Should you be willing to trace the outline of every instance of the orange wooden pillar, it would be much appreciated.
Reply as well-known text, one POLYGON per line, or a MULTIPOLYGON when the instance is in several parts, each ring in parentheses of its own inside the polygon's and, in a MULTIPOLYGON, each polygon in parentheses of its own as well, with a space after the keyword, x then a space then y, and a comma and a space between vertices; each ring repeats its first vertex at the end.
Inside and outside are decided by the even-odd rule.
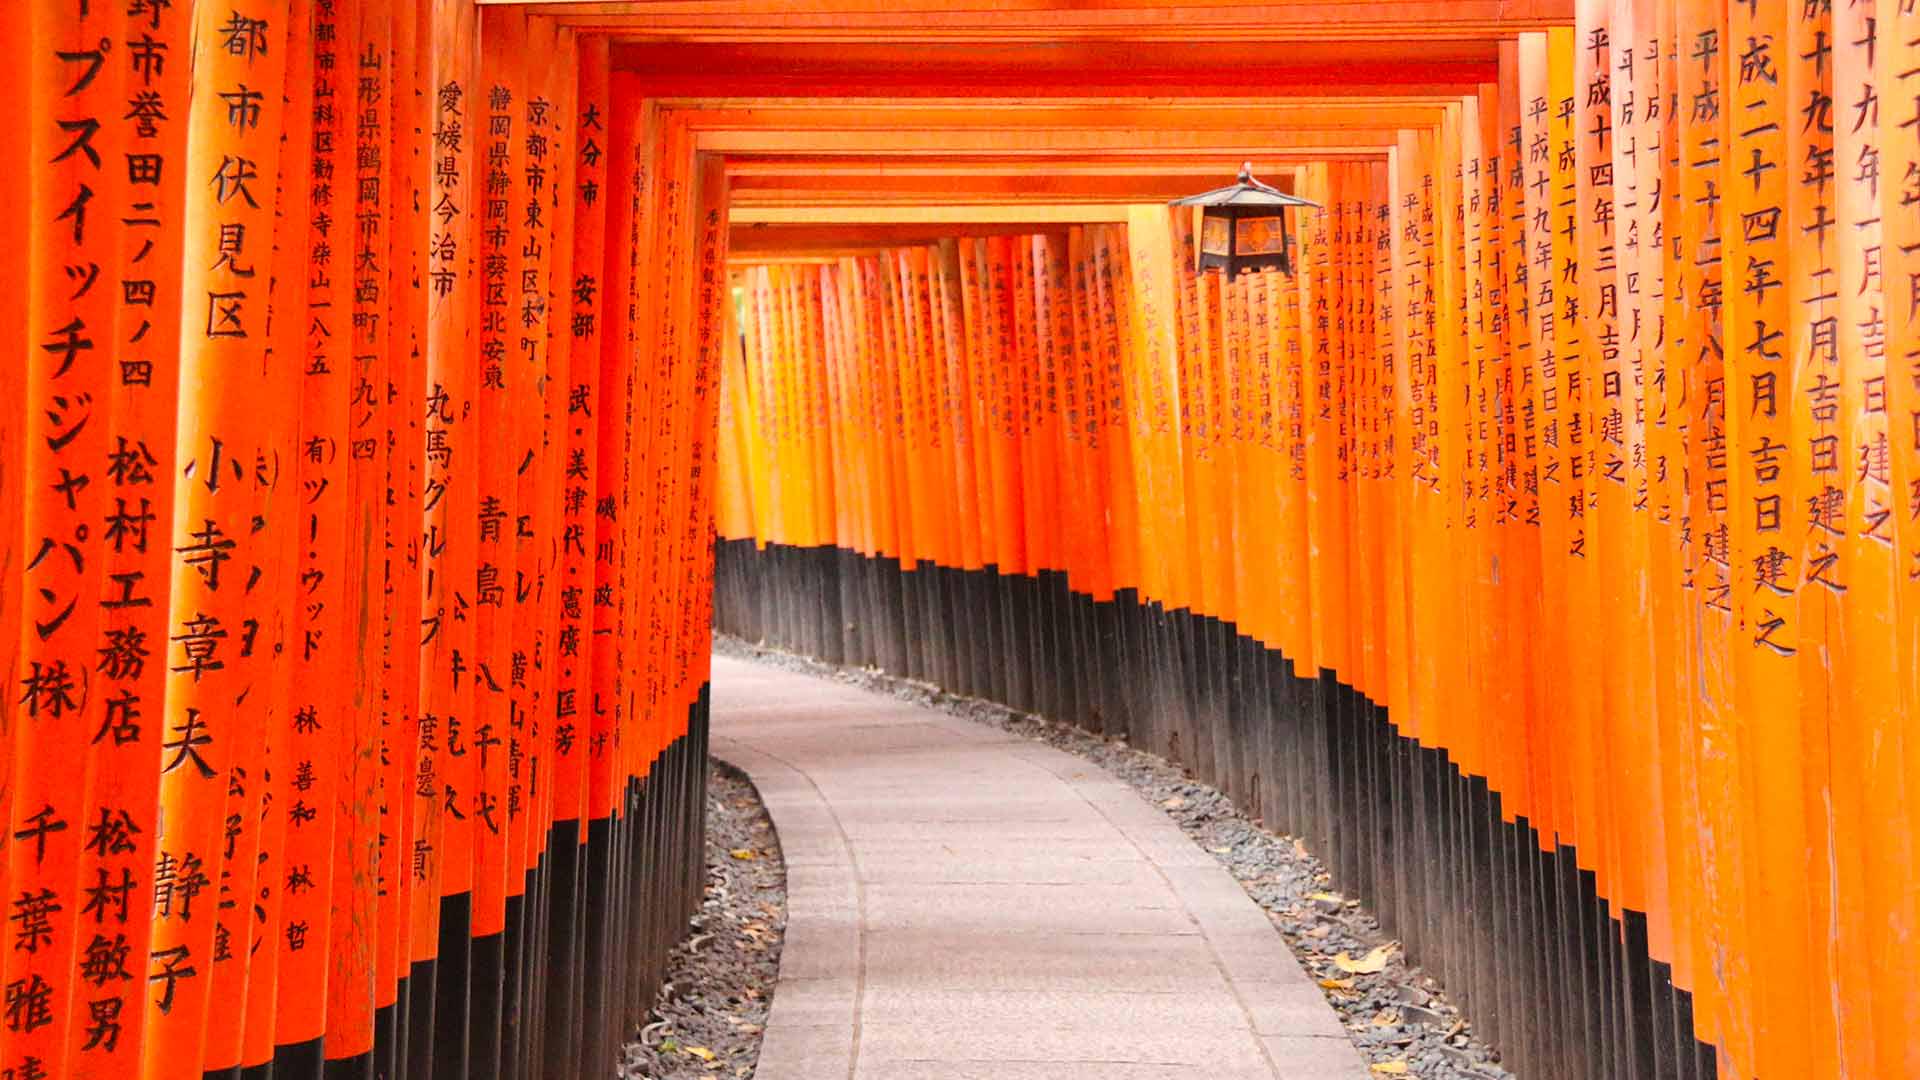
MULTIPOLYGON (((1910 501, 1904 518, 1897 509, 1902 492, 1911 495, 1920 479, 1920 349, 1914 345, 1920 324, 1920 200, 1914 199, 1909 178, 1920 174, 1920 146, 1904 137, 1920 127, 1920 106, 1914 103, 1920 75, 1913 62, 1920 48, 1920 14, 1888 1, 1837 20, 1837 34, 1847 34, 1870 9, 1875 18, 1872 62, 1860 67, 1860 46, 1850 43, 1844 55, 1857 60, 1848 73, 1872 72, 1878 111, 1878 171, 1880 324, 1870 319, 1860 331, 1860 352, 1848 354, 1846 383, 1858 365, 1858 390, 1848 391, 1855 447, 1879 444, 1877 424, 1886 425, 1887 502, 1876 501, 1878 480, 1859 486, 1855 543, 1870 539, 1881 551, 1854 550, 1865 591, 1886 572, 1894 574, 1889 600, 1891 654, 1900 674, 1888 691, 1861 685, 1856 694, 1884 695, 1881 715, 1897 721, 1876 727, 1890 748, 1895 729, 1901 730, 1897 751, 1875 759, 1876 768, 1867 782, 1872 805, 1905 805, 1907 813, 1878 815, 1888 842, 1871 846, 1878 864, 1877 908, 1893 914, 1895 926, 1912 927, 1920 906, 1911 887, 1886 887, 1920 873, 1920 856, 1911 840, 1915 819, 1910 800, 1920 781, 1920 741, 1904 728, 1920 715, 1920 666, 1910 661, 1920 644, 1920 523, 1910 501)), ((1842 78, 1836 70, 1836 139, 1841 163, 1852 151, 1857 166, 1869 145, 1864 131, 1873 118, 1860 109, 1868 91, 1860 77, 1842 78)), ((1887 970, 1875 993, 1875 1017, 1908 1016, 1920 1009, 1920 985, 1887 970)), ((1909 1038, 1891 1056, 1909 1070, 1920 1065, 1920 1048, 1909 1038)), ((1862 280, 1866 282, 1870 232, 1861 230, 1862 280)), ((1880 613, 1868 606, 1863 621, 1872 622, 1880 613)))
POLYGON ((1787 132, 1794 106, 1786 98, 1788 17, 1784 10, 1750 11, 1729 7, 1728 42, 1741 43, 1738 56, 1730 55, 1727 106, 1732 110, 1721 207, 1724 256, 1730 548, 1736 625, 1730 650, 1735 716, 1750 803, 1742 828, 1755 842, 1747 870, 1751 934, 1770 946, 1750 953, 1754 984, 1751 1052, 1737 1036, 1730 1040, 1727 1074, 1748 1077, 1777 1061, 1804 1063, 1807 1048, 1801 1028, 1808 977, 1805 937, 1808 911, 1804 882, 1805 822, 1791 795, 1781 806, 1763 792, 1801 792, 1798 651, 1803 644, 1794 597, 1803 568, 1800 534, 1790 525, 1809 462, 1791 443, 1792 299, 1788 286, 1796 189, 1791 182, 1787 132))
POLYGON ((620 194, 610 188, 610 97, 606 39, 597 36, 580 42, 577 96, 573 104, 572 135, 573 187, 557 194, 573 203, 571 235, 555 237, 558 244, 571 244, 570 269, 552 316, 566 312, 565 440, 560 479, 560 514, 555 589, 559 621, 550 661, 556 668, 551 710, 536 719, 550 730, 549 786, 554 830, 552 916, 546 974, 548 979, 546 1053, 565 1076, 577 1075, 583 1007, 581 985, 585 980, 586 844, 590 819, 588 770, 596 688, 594 680, 594 609, 598 553, 600 438, 609 417, 623 403, 602 380, 603 339, 610 333, 606 271, 609 209, 620 194))
MULTIPOLYGON (((212 95, 190 101, 185 175, 202 178, 187 199, 183 296, 205 300, 182 310, 181 418, 175 446, 181 475, 173 509, 175 554, 169 610, 168 680, 160 781, 162 821, 154 876, 155 924, 148 976, 159 992, 149 997, 143 1064, 147 1076, 196 1076, 205 1068, 235 1064, 244 1005, 244 959, 227 923, 212 911, 224 873, 250 884, 252 868, 238 861, 256 850, 251 820, 260 804, 260 737, 267 727, 270 654, 248 640, 256 604, 281 602, 268 591, 247 595, 275 551, 271 531, 258 528, 257 515, 290 512, 267 497, 286 476, 261 467, 274 436, 258 403, 286 390, 263 360, 270 285, 257 277, 257 260, 269 262, 283 105, 262 93, 258 114, 212 95), (191 918, 194 901, 208 918, 191 918)), ((290 29, 278 11, 202 12, 194 33, 195 68, 214 86, 282 84, 290 29)))
POLYGON ((423 536, 426 473, 424 443, 432 224, 433 88, 431 83, 434 37, 434 7, 423 3, 393 19, 388 137, 389 257, 386 266, 390 439, 385 453, 387 512, 384 520, 383 623, 380 686, 380 759, 377 927, 375 989, 377 1070, 399 1071, 404 1012, 401 991, 410 971, 415 886, 410 839, 419 806, 415 786, 421 756, 420 719, 423 536))
MULTIPOLYGON (((251 748, 253 760, 232 770, 247 782, 229 786, 226 830, 228 866, 222 882, 230 902, 220 910, 215 942, 230 941, 236 957, 244 947, 245 962, 224 965, 215 998, 245 1001, 241 1023, 223 1028, 208 1049, 208 1063, 233 1062, 246 1067, 275 1061, 282 994, 278 976, 280 956, 302 942, 288 933, 281 901, 287 893, 306 890, 282 860, 287 836, 307 824, 294 813, 297 769, 288 762, 294 732, 292 639, 300 580, 295 572, 302 530, 298 512, 282 513, 270 494, 265 503, 274 520, 268 529, 256 517, 252 533, 267 549, 248 575, 248 593, 274 598, 247 652, 262 652, 272 660, 261 694, 267 706, 264 729, 251 748), (231 901, 236 894, 253 901, 244 905, 231 901)), ((267 459, 290 464, 300 459, 299 426, 303 369, 288 358, 301 356, 305 345, 310 231, 312 118, 310 111, 294 105, 286 111, 279 162, 272 254, 273 307, 264 367, 272 376, 271 392, 264 405, 267 459)), ((290 47, 285 74, 288 102, 300 102, 311 92, 317 52, 290 47)), ((309 5, 297 4, 288 12, 295 34, 303 34, 315 16, 309 5)), ((311 925, 325 925, 325 906, 311 925)), ((318 997, 307 997, 316 1013, 318 997)))
POLYGON ((443 918, 447 896, 462 897, 471 889, 471 828, 447 809, 448 791, 470 790, 470 769, 451 752, 451 719, 470 717, 473 699, 474 618, 471 612, 478 516, 480 435, 477 431, 473 320, 479 235, 471 226, 481 209, 474 154, 483 99, 475 81, 477 12, 459 4, 439 3, 433 11, 430 122, 433 141, 428 213, 424 387, 421 409, 421 508, 418 759, 408 786, 412 796, 405 861, 412 885, 409 935, 409 1014, 408 1068, 419 1072, 453 1048, 437 1042, 432 1033, 457 1014, 455 979, 464 975, 466 926, 443 918))
MULTIPOLYGON (((102 603, 94 672, 98 705, 80 725, 89 742, 75 824, 88 827, 71 896, 117 900, 111 904, 69 904, 75 924, 72 958, 79 973, 65 1026, 65 1067, 76 1077, 117 1076, 137 1070, 147 1019, 139 997, 127 987, 148 957, 153 927, 151 893, 139 885, 117 892, 129 882, 145 883, 154 863, 161 759, 157 742, 140 738, 162 712, 167 675, 158 647, 167 635, 164 610, 102 603)), ((125 76, 123 92, 155 94, 159 115, 122 117, 118 143, 139 161, 162 161, 157 174, 127 174, 129 196, 149 203, 137 222, 123 222, 116 262, 102 264, 97 288, 106 289, 110 274, 120 278, 112 335, 124 360, 109 367, 111 390, 95 401, 95 422, 109 424, 96 481, 111 492, 111 509, 104 517, 100 598, 118 581, 165 583, 173 555, 167 538, 176 480, 170 462, 176 424, 182 299, 166 268, 177 265, 184 240, 185 191, 163 181, 167 161, 182 162, 186 146, 187 83, 184 74, 135 70, 125 76)), ((141 30, 158 42, 183 48, 189 32, 189 13, 169 11, 141 21, 141 30)), ((8 1052, 1 1060, 7 1068, 24 1068, 24 1056, 8 1052)), ((17 624, 0 612, 7 634, 17 624)), ((6 399, 26 403, 24 392, 6 399)))
MULTIPOLYGON (((14 563, 9 565, 12 621, 2 629, 11 637, 7 719, 8 844, 3 867, 12 921, 0 970, 19 1009, 9 1014, 0 1059, 6 1067, 52 1074, 66 1068, 70 1031, 88 1023, 84 1001, 96 992, 73 963, 91 937, 75 899, 87 822, 81 790, 57 770, 87 754, 87 740, 104 717, 86 688, 105 618, 96 598, 102 565, 126 542, 93 527, 114 511, 104 470, 117 380, 100 357, 118 346, 117 298, 110 284, 123 258, 120 223, 85 211, 95 191, 123 198, 126 185, 117 160, 132 134, 121 126, 87 132, 86 122, 118 104, 119 78, 88 86, 61 56, 77 42, 88 52, 108 31, 109 16, 81 19, 51 3, 25 6, 14 20, 28 54, 19 87, 44 110, 24 134, 26 162, 22 174, 35 211, 19 238, 28 263, 17 281, 25 330, 10 363, 13 411, 25 422, 6 467, 14 476, 14 563)), ((129 527, 136 552, 150 541, 164 544, 165 529, 150 530, 136 500, 129 527)), ((150 809, 122 831, 130 838, 153 827, 150 809)))

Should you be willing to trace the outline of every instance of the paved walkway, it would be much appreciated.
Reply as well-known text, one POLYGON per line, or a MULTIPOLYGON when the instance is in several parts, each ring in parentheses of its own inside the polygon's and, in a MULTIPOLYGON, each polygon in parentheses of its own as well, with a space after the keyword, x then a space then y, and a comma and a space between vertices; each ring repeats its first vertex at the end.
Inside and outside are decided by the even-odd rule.
POLYGON ((834 682, 717 657, 713 677, 713 752, 748 771, 766 801, 786 856, 790 922, 756 1080, 1274 1080, 1362 1080, 1370 1075, 1323 999, 1264 916, 1229 875, 1158 810, 1092 764, 1036 742, 834 682))

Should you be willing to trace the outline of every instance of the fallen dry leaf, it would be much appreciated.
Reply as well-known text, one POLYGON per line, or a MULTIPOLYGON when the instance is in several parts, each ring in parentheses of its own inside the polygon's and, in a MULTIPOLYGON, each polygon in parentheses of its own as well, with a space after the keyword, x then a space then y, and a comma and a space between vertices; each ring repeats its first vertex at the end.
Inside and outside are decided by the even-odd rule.
POLYGON ((713 1061, 716 1057, 715 1053, 709 1049, 702 1046, 688 1045, 681 1048, 687 1053, 704 1061, 713 1061))
POLYGON ((1356 974, 1368 974, 1379 973, 1385 969, 1394 949, 1394 945, 1390 943, 1376 947, 1359 960, 1355 960, 1344 952, 1337 955, 1332 963, 1341 970, 1356 974))
POLYGON ((1183 807, 1187 803, 1184 798, 1177 796, 1173 796, 1161 802, 1160 805, 1163 809, 1171 810, 1183 807))
POLYGON ((1316 892, 1308 894, 1306 898, 1310 900, 1337 903, 1344 903, 1344 898, 1336 894, 1327 892, 1316 892))
POLYGON ((1319 980, 1319 984, 1322 988, 1342 990, 1352 989, 1355 985, 1355 980, 1350 978, 1324 978, 1319 980))
POLYGON ((1405 1075, 1410 1071, 1406 1062, 1402 1060, 1393 1061, 1376 1063, 1371 1066, 1371 1070, 1375 1073, 1385 1075, 1405 1075))
POLYGON ((753 850, 744 848, 730 850, 729 854, 734 858, 740 860, 750 860, 754 859, 758 856, 753 850))

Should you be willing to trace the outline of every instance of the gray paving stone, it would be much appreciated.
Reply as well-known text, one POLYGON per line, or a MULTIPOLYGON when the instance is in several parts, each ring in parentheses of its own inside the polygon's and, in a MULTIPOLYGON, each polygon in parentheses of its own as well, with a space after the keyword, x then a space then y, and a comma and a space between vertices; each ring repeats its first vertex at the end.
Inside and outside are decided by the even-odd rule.
POLYGON ((956 854, 935 861, 919 857, 878 856, 863 848, 860 857, 860 874, 870 884, 1011 884, 1136 886, 1148 889, 1160 884, 1158 869, 1146 861, 1073 859, 1051 857, 1042 852, 1008 855, 970 857, 956 854))
POLYGON ((790 978, 783 971, 776 998, 769 1007, 769 1024, 785 1027, 814 1028, 842 1030, 850 1034, 856 1018, 859 986, 853 977, 790 978))
POLYGON ((881 840, 864 838, 858 847, 861 864, 890 860, 897 864, 918 861, 932 865, 944 861, 987 860, 1005 857, 1033 857, 1048 853, 1073 862, 1117 862, 1149 867, 1153 865, 1137 850, 1112 840, 1068 841, 1049 842, 1045 847, 1023 843, 996 843, 988 836, 962 842, 942 841, 936 844, 923 839, 909 837, 881 840), (929 856, 937 848, 937 858, 929 856))
POLYGON ((1012 822, 1106 824, 1106 819, 1080 800, 1068 798, 1037 798, 979 794, 933 797, 912 790, 845 797, 830 788, 825 794, 834 800, 835 816, 844 824, 876 821, 907 823, 1003 824, 1012 822))
POLYGON ((1318 990, 1237 883, 1159 811, 1099 769, 1049 747, 822 679, 717 657, 714 669, 714 749, 754 777, 779 833, 789 872, 789 924, 757 1075, 760 1080, 1359 1080, 1368 1074, 1318 990))
MULTIPOLYGON (((1244 1028, 1222 1023, 1198 1028, 1190 1025, 1154 1025, 1138 1028, 1104 1026, 1045 1016, 1031 1017, 1018 1030, 985 1030, 965 1018, 923 1017, 906 1023, 862 1023, 858 1051, 861 1060, 874 1062, 955 1059, 977 1061, 1048 1061, 1066 1063, 1088 1061, 1229 1069, 1258 1068, 1265 1058, 1259 1041, 1244 1028)), ((1063 1069, 1060 1076, 1073 1075, 1063 1069)))
POLYGON ((869 842, 893 840, 921 841, 931 846, 946 843, 1028 845, 1076 842, 1123 843, 1123 837, 1105 821, 1083 820, 1011 820, 1000 822, 970 821, 842 821, 842 830, 850 841, 857 845, 869 842))
POLYGON ((1297 961, 1269 924, 1260 930, 1248 931, 1221 930, 1207 936, 1219 959, 1219 964, 1228 979, 1238 982, 1292 982, 1292 976, 1300 970, 1297 961))
POLYGON ((1215 964, 1205 940, 1197 935, 1066 935, 1003 933, 985 939, 977 932, 938 928, 903 931, 871 931, 866 935, 865 977, 869 988, 898 985, 946 989, 1025 990, 1100 990, 1121 987, 1141 993, 1225 989, 1229 984, 1215 964))
POLYGON ((971 1020, 983 1030, 1019 1033, 1038 1023, 1051 1023, 1062 1017, 1073 1026, 1118 1026, 1135 1029, 1196 1028, 1219 1025, 1223 1017, 1232 1017, 1239 1004, 1225 985, 1213 988, 1156 992, 1118 991, 1099 989, 1051 990, 958 990, 911 987, 868 988, 861 1015, 869 1023, 911 1022, 928 1016, 971 1020))
POLYGON ((812 1024, 784 1023, 774 1024, 771 1011, 755 1073, 756 1080, 831 1080, 852 1075, 855 1030, 846 1023, 812 1024))
POLYGON ((987 934, 1008 931, 1036 933, 1194 934, 1199 929, 1164 886, 1148 890, 1123 886, 1045 885, 875 885, 867 887, 865 918, 869 929, 902 929, 941 926, 987 934))
POLYGON ((1256 1033, 1262 1035, 1305 1035, 1346 1040, 1347 1034, 1337 1016, 1326 1004, 1318 989, 1303 977, 1299 980, 1268 982, 1241 980, 1234 983, 1244 1002, 1256 1033))
POLYGON ((1343 1037, 1323 1037, 1308 1035, 1265 1036, 1262 1041, 1277 1070, 1275 1074, 1281 1080, 1377 1080, 1351 1043, 1343 1037))
POLYGON ((1076 1080, 1272 1080, 1273 1073, 1266 1064, 1248 1068, 1222 1069, 1216 1066, 1181 1066, 1162 1064, 1136 1064, 1094 1061, 1055 1062, 1041 1061, 902 1061, 877 1064, 863 1063, 856 1072, 856 1080, 1057 1080, 1064 1075, 1076 1080))

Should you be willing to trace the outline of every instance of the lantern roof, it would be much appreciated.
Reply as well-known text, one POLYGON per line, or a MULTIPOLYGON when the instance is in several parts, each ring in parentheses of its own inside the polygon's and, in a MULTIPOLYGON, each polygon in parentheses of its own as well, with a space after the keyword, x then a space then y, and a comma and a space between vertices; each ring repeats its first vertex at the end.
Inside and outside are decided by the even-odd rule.
POLYGON ((1280 191, 1253 178, 1250 163, 1245 163, 1240 171, 1236 183, 1199 194, 1172 200, 1171 206, 1229 207, 1250 209, 1296 207, 1319 208, 1320 204, 1280 191))

